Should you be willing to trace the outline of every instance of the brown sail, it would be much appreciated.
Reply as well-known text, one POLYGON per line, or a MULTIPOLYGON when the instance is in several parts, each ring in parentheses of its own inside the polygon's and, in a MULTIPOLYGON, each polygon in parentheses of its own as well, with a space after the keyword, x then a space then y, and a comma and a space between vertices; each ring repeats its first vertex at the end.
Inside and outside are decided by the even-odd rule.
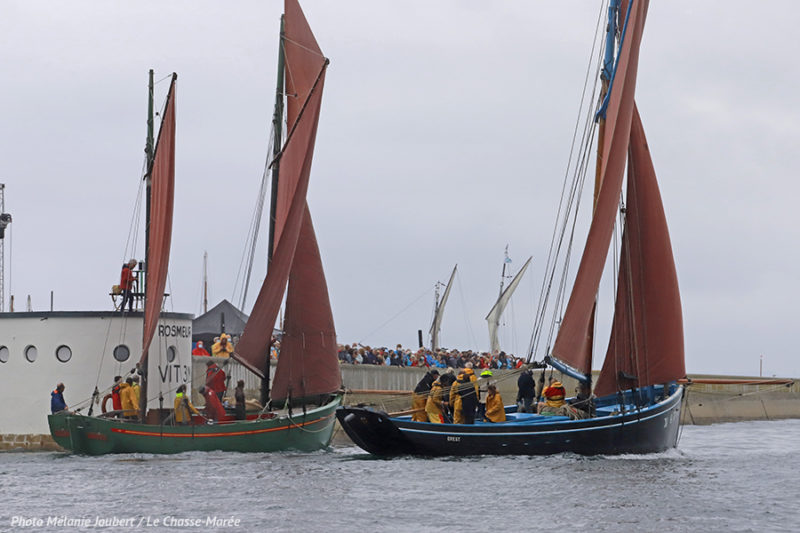
POLYGON ((263 377, 271 333, 288 283, 284 332, 279 362, 272 385, 271 397, 275 400, 316 396, 337 391, 342 386, 336 353, 336 340, 327 287, 314 231, 306 200, 326 67, 328 62, 320 50, 298 3, 293 0, 286 0, 285 8, 283 48, 285 54, 288 136, 280 157, 275 239, 276 244, 269 270, 234 356, 255 373, 263 377))
POLYGON ((594 214, 576 278, 558 334, 552 350, 551 357, 570 366, 583 374, 588 374, 591 370, 590 338, 587 333, 597 292, 608 252, 621 192, 633 111, 639 51, 648 3, 644 1, 636 1, 631 7, 614 79, 610 92, 606 121, 605 137, 607 141, 603 151, 601 181, 594 214))
POLYGON ((174 195, 175 155, 175 137, 176 125, 175 118, 176 96, 175 92, 177 75, 173 74, 155 150, 154 160, 150 172, 151 184, 149 234, 145 313, 143 329, 143 352, 140 358, 140 363, 145 361, 149 347, 155 333, 162 305, 167 276, 171 243, 174 195))
POLYGON ((682 312, 677 277, 667 223, 652 161, 638 110, 634 109, 634 114, 630 137, 626 215, 626 221, 623 236, 617 294, 613 326, 605 361, 594 393, 600 396, 635 387, 641 387, 673 381, 685 376, 682 312))

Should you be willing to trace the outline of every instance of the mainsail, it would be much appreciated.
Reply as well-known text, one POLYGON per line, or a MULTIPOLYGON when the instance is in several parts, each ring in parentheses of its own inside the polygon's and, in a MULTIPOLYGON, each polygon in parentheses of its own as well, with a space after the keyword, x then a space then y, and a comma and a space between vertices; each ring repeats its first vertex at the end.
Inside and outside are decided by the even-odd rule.
POLYGON ((435 352, 439 347, 439 336, 444 309, 450 293, 457 269, 457 265, 455 265, 440 301, 437 301, 432 324, 429 332, 431 336, 431 347, 435 352))
POLYGON ((685 376, 682 314, 677 277, 668 229, 655 172, 638 110, 635 107, 630 139, 625 227, 623 234, 614 320, 609 344, 604 364, 594 393, 600 396, 632 388, 670 382, 685 376))
POLYGON ((328 292, 310 213, 306 200, 325 76, 328 60, 324 57, 296 0, 286 0, 285 5, 283 47, 285 58, 288 133, 286 142, 279 156, 279 179, 273 254, 268 273, 233 356, 249 369, 263 378, 267 368, 272 329, 276 321, 283 296, 286 291, 286 316, 279 360, 271 390, 271 399, 278 401, 308 398, 336 392, 341 388, 341 377, 338 365, 336 338, 328 292))
POLYGON ((591 337, 587 334, 597 291, 608 252, 621 192, 627 156, 633 110, 639 50, 648 4, 647 0, 637 0, 629 6, 618 60, 608 99, 605 136, 608 141, 603 149, 601 178, 596 207, 572 292, 550 357, 567 370, 575 370, 575 377, 589 374, 591 370, 591 351, 589 345, 591 337))
POLYGON ((490 348, 492 353, 499 351, 500 347, 498 332, 500 318, 528 267, 533 257, 530 257, 523 266, 508 286, 500 295, 495 304, 486 317, 488 323, 490 340, 490 348))
POLYGON ((140 364, 144 363, 155 332, 162 306, 167 275, 171 243, 174 195, 175 153, 175 133, 176 127, 175 116, 176 98, 175 94, 177 75, 173 73, 150 172, 150 214, 147 259, 147 277, 146 281, 142 352, 140 359, 140 364))

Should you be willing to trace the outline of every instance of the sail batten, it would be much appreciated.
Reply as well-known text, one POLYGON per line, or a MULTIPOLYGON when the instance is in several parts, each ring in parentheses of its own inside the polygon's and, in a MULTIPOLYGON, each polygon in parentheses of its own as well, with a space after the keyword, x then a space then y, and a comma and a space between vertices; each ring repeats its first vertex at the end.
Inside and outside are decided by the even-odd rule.
POLYGON ((142 351, 140 358, 140 364, 144 363, 155 332, 162 306, 170 256, 174 201, 176 106, 176 85, 177 75, 173 74, 156 146, 150 174, 151 183, 149 237, 148 249, 147 280, 145 291, 145 304, 142 351))
POLYGON ((310 213, 306 200, 328 60, 323 55, 297 1, 287 0, 285 4, 283 44, 287 101, 287 121, 290 133, 281 152, 275 218, 274 250, 268 272, 234 355, 246 368, 263 378, 267 365, 271 334, 285 292, 286 296, 286 315, 279 359, 270 394, 274 401, 310 398, 337 392, 341 387, 341 376, 338 366, 336 336, 325 277, 310 213))

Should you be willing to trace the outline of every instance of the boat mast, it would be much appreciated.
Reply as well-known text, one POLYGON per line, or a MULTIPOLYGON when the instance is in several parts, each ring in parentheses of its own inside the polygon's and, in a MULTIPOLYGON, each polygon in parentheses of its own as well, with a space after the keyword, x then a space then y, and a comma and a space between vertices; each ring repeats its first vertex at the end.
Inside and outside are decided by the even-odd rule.
POLYGON ((204 251, 203 262, 203 312, 204 314, 208 312, 208 297, 207 299, 208 289, 207 264, 207 260, 208 256, 207 251, 204 251))
MULTIPOLYGON (((146 172, 145 176, 146 184, 145 238, 144 287, 140 287, 140 291, 144 293, 147 285, 147 273, 149 269, 148 259, 149 253, 150 220, 151 206, 151 176, 154 157, 154 121, 153 106, 154 84, 154 70, 149 69, 147 134, 145 151, 146 155, 146 172)), ((145 351, 145 356, 139 367, 141 378, 140 390, 139 415, 141 420, 145 421, 147 402, 148 368, 148 355, 145 351)), ((144 297, 142 310, 144 318, 144 310, 147 303, 144 297)), ((143 317, 143 330, 145 329, 143 317)))
MULTIPOLYGON (((280 163, 279 156, 282 146, 282 126, 284 110, 284 52, 283 48, 284 28, 284 15, 281 16, 278 55, 278 69, 276 87, 276 96, 272 122, 273 128, 273 160, 270 206, 268 253, 268 270, 272 261, 275 245, 275 232, 280 163)), ((262 405, 266 405, 269 398, 271 358, 268 352, 262 380, 260 398, 262 405)), ((269 351, 272 346, 270 342, 269 351)))

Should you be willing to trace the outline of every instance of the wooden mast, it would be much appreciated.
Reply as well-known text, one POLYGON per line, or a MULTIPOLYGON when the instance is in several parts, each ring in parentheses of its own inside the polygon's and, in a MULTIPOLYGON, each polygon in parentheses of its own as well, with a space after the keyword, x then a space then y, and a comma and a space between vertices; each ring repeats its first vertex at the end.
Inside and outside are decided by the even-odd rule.
MULTIPOLYGON (((151 176, 154 158, 154 116, 153 112, 154 90, 154 70, 149 69, 147 134, 145 151, 146 155, 146 172, 145 176, 146 184, 145 238, 144 286, 140 286, 140 291, 146 293, 149 252, 150 223, 151 203, 151 189, 152 183, 151 176)), ((141 421, 146 421, 148 373, 148 356, 146 351, 145 356, 138 369, 141 376, 139 407, 139 416, 141 421)), ((142 310, 143 316, 143 336, 144 334, 144 310, 147 303, 144 297, 142 310)))
MULTIPOLYGON (((278 54, 278 66, 275 103, 273 117, 273 142, 272 175, 270 207, 268 253, 268 269, 271 263, 275 247, 275 232, 278 192, 280 162, 279 157, 282 146, 282 131, 284 108, 284 66, 285 62, 283 46, 284 30, 284 15, 281 15, 278 54)), ((268 352, 261 382, 260 399, 262 405, 266 405, 269 399, 271 358, 268 352)), ((267 350, 271 350, 271 342, 267 350)))

